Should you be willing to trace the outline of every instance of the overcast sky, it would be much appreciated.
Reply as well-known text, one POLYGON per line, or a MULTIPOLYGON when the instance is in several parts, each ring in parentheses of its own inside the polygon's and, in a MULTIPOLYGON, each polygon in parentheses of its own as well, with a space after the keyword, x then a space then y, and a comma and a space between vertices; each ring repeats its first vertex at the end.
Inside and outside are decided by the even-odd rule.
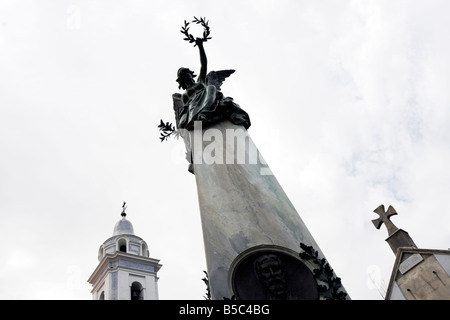
MULTIPOLYGON (((183 142, 172 139, 161 144, 157 126, 160 120, 174 121, 171 95, 179 90, 175 80, 178 67, 189 67, 198 73, 200 67, 198 50, 186 42, 179 31, 183 21, 202 16, 209 18, 212 39, 205 44, 209 70, 236 69, 221 89, 251 115, 249 133, 352 299, 383 299, 395 257, 386 241, 387 229, 376 230, 370 220, 378 217, 373 210, 381 204, 394 206, 398 213, 391 221, 409 233, 420 249, 448 249, 450 242, 450 169, 450 19, 450 2, 434 0, 347 1, 343 0, 134 1, 100 0, 94 1, 0 0, 0 252, 0 299, 92 299, 87 280, 98 264, 98 247, 111 235, 120 215, 123 200, 128 203, 127 218, 133 223, 135 233, 147 242, 152 257, 160 260, 159 299, 203 299, 207 289, 201 279, 206 268, 195 179, 187 170, 183 142)), ((202 29, 190 28, 200 36, 202 29)))

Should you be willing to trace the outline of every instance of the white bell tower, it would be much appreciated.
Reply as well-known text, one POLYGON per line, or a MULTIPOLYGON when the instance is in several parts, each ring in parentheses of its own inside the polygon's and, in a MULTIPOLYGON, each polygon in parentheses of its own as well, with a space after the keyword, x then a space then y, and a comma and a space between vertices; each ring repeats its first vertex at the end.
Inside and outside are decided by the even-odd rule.
POLYGON ((158 280, 157 273, 161 267, 157 259, 150 258, 147 244, 143 239, 135 235, 133 227, 130 221, 126 219, 126 215, 125 211, 126 207, 124 202, 120 220, 116 224, 113 232, 113 236, 109 238, 100 246, 98 254, 99 263, 98 265, 88 280, 93 287, 91 292, 94 300, 158 300, 158 280))

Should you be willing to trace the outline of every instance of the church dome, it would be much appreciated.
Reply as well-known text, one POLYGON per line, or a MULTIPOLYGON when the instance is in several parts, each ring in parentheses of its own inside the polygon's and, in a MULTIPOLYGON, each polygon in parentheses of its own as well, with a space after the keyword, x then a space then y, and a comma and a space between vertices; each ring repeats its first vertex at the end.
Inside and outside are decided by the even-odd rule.
POLYGON ((115 236, 123 234, 129 234, 134 235, 134 231, 132 223, 128 220, 127 221, 124 215, 123 215, 121 220, 118 221, 114 227, 113 236, 115 236))
POLYGON ((134 229, 132 223, 126 219, 126 215, 125 211, 126 207, 124 201, 123 210, 121 214, 122 217, 115 225, 112 237, 109 238, 99 247, 98 258, 100 262, 107 254, 112 255, 119 251, 119 252, 123 252, 128 254, 132 254, 145 257, 149 257, 148 247, 145 241, 134 233, 134 229))

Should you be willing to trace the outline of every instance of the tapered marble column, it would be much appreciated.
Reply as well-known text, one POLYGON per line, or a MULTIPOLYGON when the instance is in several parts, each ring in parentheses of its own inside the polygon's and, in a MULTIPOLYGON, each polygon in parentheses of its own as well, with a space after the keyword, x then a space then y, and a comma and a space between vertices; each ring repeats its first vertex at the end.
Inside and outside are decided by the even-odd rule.
MULTIPOLYGON (((204 129, 199 121, 193 130, 189 131, 193 158, 193 164, 197 187, 211 295, 212 299, 230 298, 235 293, 233 289, 233 267, 239 264, 239 257, 256 250, 263 252, 268 249, 286 253, 292 257, 294 253, 301 252, 299 244, 303 243, 316 249, 321 257, 325 257, 296 210, 261 155, 245 129, 226 120, 204 129)), ((305 265, 312 271, 313 265, 304 260, 305 265)))

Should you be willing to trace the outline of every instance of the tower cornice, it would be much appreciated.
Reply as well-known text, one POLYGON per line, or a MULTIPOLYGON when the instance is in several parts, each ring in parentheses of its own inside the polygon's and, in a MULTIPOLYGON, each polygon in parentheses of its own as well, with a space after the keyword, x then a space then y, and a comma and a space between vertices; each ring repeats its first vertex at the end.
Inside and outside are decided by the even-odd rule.
POLYGON ((133 254, 117 251, 113 254, 106 254, 102 259, 88 280, 88 284, 89 283, 94 286, 93 291, 97 284, 106 276, 108 272, 112 272, 116 271, 120 269, 133 271, 136 272, 141 270, 128 265, 124 265, 120 263, 120 260, 124 260, 149 266, 153 267, 153 271, 146 271, 156 274, 163 265, 159 264, 160 260, 152 258, 140 256, 133 254))

